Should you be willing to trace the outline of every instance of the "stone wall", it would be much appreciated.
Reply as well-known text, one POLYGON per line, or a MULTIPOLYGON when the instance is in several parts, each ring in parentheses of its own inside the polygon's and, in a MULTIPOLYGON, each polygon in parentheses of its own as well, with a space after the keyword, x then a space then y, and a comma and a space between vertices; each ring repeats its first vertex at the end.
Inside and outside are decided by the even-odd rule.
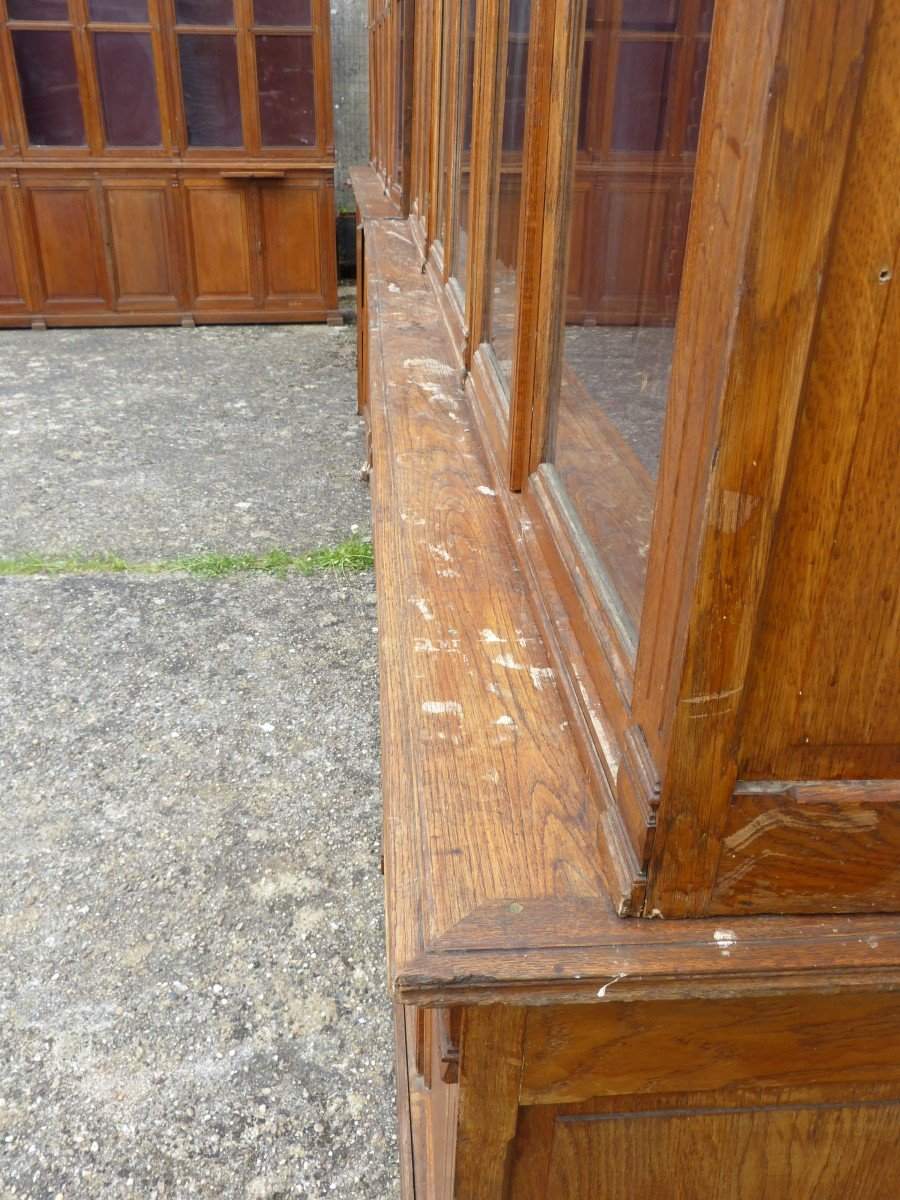
POLYGON ((366 0, 331 0, 330 10, 332 49, 336 163, 335 184, 336 211, 355 208, 348 180, 349 167, 367 164, 369 157, 369 92, 366 0))

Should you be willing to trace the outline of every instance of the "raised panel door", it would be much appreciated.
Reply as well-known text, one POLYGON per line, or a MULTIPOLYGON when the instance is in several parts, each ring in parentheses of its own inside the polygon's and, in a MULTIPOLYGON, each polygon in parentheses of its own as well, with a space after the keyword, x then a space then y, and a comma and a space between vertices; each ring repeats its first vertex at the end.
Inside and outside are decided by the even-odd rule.
POLYGON ((109 309, 109 286, 96 193, 91 181, 35 177, 23 180, 37 272, 37 285, 41 293, 44 310, 49 314, 71 312, 93 313, 109 309))
POLYGON ((165 181, 125 180, 116 179, 105 182, 105 201, 114 274, 114 290, 119 311, 139 310, 175 310, 180 305, 176 245, 170 187, 165 181))
POLYGON ((324 291, 321 225, 322 184, 318 181, 291 180, 277 183, 259 183, 259 204, 263 266, 263 300, 266 305, 281 307, 308 302, 312 298, 322 297, 324 291))
POLYGON ((186 225, 193 307, 199 311, 235 311, 257 306, 258 289, 255 265, 258 247, 253 209, 255 187, 252 183, 195 177, 183 180, 186 225))

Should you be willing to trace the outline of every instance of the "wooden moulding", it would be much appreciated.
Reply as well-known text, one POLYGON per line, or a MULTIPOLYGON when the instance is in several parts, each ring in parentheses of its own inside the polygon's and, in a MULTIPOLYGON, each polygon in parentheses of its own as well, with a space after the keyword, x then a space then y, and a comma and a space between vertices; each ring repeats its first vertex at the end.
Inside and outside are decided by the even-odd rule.
POLYGON ((411 229, 399 221, 370 220, 365 228, 374 537, 378 573, 388 957, 391 990, 398 1001, 428 1005, 570 1001, 623 999, 773 995, 818 989, 870 991, 900 983, 900 918, 881 915, 691 919, 675 922, 626 920, 617 916, 604 799, 588 782, 561 691, 569 683, 552 667, 512 540, 531 536, 526 521, 512 522, 484 457, 455 359, 411 229))

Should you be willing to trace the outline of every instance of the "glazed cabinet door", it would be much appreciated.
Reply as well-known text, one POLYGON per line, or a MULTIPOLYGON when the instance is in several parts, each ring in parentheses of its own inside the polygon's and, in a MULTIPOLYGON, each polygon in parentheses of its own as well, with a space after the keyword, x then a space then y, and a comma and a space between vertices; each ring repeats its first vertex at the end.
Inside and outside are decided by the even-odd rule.
POLYGON ((192 308, 198 313, 237 313, 256 306, 259 292, 257 263, 259 247, 254 214, 254 185, 240 181, 197 176, 182 178, 185 233, 187 247, 192 308))
POLYGON ((114 178, 104 182, 105 215, 108 244, 112 259, 114 296, 117 311, 125 313, 156 313, 175 312, 179 309, 181 289, 176 212, 173 196, 173 183, 170 179, 114 178))
POLYGON ((26 217, 35 266, 35 285, 38 290, 41 309, 49 315, 105 313, 110 307, 110 288, 101 222, 98 191, 93 181, 33 174, 22 178, 26 217))
POLYGON ((326 293, 334 290, 337 282, 328 280, 326 273, 333 273, 330 254, 326 253, 329 231, 333 229, 333 191, 320 179, 295 178, 274 182, 260 182, 258 186, 259 242, 261 260, 262 302, 267 309, 288 309, 318 302, 324 306, 326 293))
POLYGON ((25 281, 27 277, 23 255, 24 249, 24 235, 18 209, 16 190, 11 180, 0 178, 0 317, 26 314, 30 308, 25 281))

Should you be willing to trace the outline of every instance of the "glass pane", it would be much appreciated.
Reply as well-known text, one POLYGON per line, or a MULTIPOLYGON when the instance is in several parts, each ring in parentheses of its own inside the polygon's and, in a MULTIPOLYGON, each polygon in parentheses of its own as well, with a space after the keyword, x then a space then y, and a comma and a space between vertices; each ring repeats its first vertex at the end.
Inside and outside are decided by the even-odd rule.
POLYGON ((68 21, 69 17, 67 0, 7 0, 7 12, 10 20, 46 21, 58 20, 68 21))
POLYGON ((680 0, 624 0, 622 12, 622 29, 660 32, 671 32, 676 28, 679 14, 680 0))
POLYGON ((579 117, 577 131, 577 150, 582 151, 588 151, 588 129, 590 88, 593 47, 593 38, 585 42, 583 53, 582 74, 580 86, 579 117))
POLYGON ((150 33, 96 32, 93 37, 106 142, 109 147, 149 147, 162 145, 152 43, 150 33))
POLYGON ((456 184, 456 232, 452 272, 465 295, 468 260, 468 240, 473 90, 475 19, 475 0, 470 0, 470 4, 461 7, 460 40, 460 75, 458 119, 458 136, 459 156, 456 184))
MULTIPOLYGON (((597 62, 598 69, 618 69, 614 90, 612 153, 604 153, 601 134, 606 116, 601 110, 589 117, 598 127, 587 131, 595 150, 594 162, 576 161, 570 208, 568 287, 559 392, 551 416, 548 458, 549 478, 562 493, 581 542, 595 551, 592 561, 626 627, 639 627, 654 498, 674 341, 674 332, 695 162, 678 151, 669 154, 660 131, 667 129, 669 97, 690 90, 692 73, 706 49, 702 38, 675 57, 671 42, 639 39, 611 45, 609 64, 597 62)), ((593 53, 603 53, 598 40, 593 53)), ((702 81, 696 103, 702 102, 702 81)))
POLYGON ((314 146, 316 142, 315 88, 312 38, 308 36, 275 36, 261 35, 256 38, 256 51, 261 144, 268 147, 314 146))
POLYGON ((253 0, 254 17, 256 24, 276 27, 281 26, 311 26, 312 22, 311 13, 311 0, 253 0))
POLYGON ((103 21, 127 23, 148 23, 148 9, 147 0, 90 0, 89 7, 90 18, 95 21, 103 21))
POLYGON ((70 32, 63 30, 17 30, 11 32, 29 141, 32 146, 82 146, 86 143, 84 123, 78 86, 73 44, 70 32))
POLYGON ((492 282, 493 288, 491 307, 491 341, 500 370, 508 386, 512 364, 514 323, 516 303, 518 238, 521 207, 522 173, 522 155, 524 142, 531 0, 510 0, 506 69, 503 99, 502 149, 497 203, 498 214, 492 282))
POLYGON ((612 149, 621 152, 656 153, 662 150, 665 136, 668 112, 669 79, 672 50, 672 42, 620 41, 619 46, 612 124, 612 149))
POLYGON ((243 143, 236 40, 229 36, 182 34, 178 38, 185 114, 189 147, 241 147, 243 143))
POLYGON ((701 33, 709 33, 711 32, 715 0, 702 0, 699 22, 699 28, 701 33))
POLYGON ((176 23, 185 24, 220 26, 234 26, 233 0, 175 0, 175 9, 176 23))

